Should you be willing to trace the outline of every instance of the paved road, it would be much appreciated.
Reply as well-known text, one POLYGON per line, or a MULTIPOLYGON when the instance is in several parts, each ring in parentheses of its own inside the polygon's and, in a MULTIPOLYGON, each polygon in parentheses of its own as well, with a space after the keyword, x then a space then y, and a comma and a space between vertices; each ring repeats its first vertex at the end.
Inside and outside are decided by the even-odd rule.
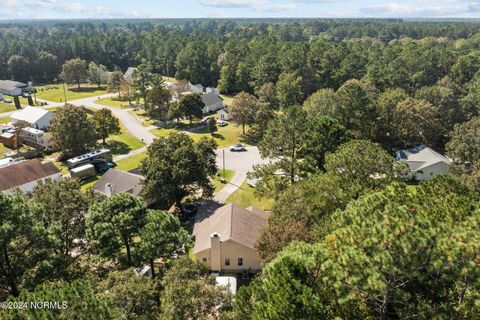
POLYGON ((214 198, 215 202, 224 203, 228 197, 240 187, 247 177, 247 173, 252 169, 254 165, 268 163, 268 160, 261 158, 259 151, 257 147, 247 147, 247 151, 243 152, 231 152, 228 148, 218 149, 217 154, 216 161, 220 171, 223 167, 223 155, 225 155, 225 168, 235 171, 235 173, 231 180, 222 190, 215 194, 214 198))
MULTIPOLYGON (((247 177, 247 173, 252 169, 254 165, 267 163, 268 161, 261 158, 257 147, 248 147, 246 152, 232 152, 227 148, 218 149, 217 154, 216 161, 219 168, 223 168, 223 154, 225 154, 225 167, 236 172, 230 182, 222 190, 215 194, 214 200, 220 203, 224 203, 228 197, 240 187, 247 177)), ((79 106, 83 106, 96 109, 106 108, 110 109, 113 113, 122 123, 129 132, 138 139, 143 141, 147 146, 153 142, 155 136, 149 130, 152 128, 144 127, 140 121, 126 109, 108 107, 95 103, 98 98, 107 98, 113 96, 113 94, 106 94, 104 95, 70 101, 68 103, 79 106)), ((51 102, 46 100, 36 99, 39 101, 46 102, 47 105, 38 108, 46 108, 57 107, 61 108, 64 104, 63 102, 51 102)), ((128 154, 115 157, 114 161, 117 161, 142 152, 146 150, 146 147, 132 151, 128 154)), ((16 111, 0 114, 0 117, 7 117, 16 111)))

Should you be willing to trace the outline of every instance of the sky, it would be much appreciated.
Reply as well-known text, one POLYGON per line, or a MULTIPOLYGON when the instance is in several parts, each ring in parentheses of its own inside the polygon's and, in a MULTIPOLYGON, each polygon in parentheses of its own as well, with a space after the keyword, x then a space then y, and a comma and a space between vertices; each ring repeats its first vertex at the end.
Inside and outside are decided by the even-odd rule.
POLYGON ((121 18, 248 18, 271 17, 353 17, 357 18, 368 17, 389 18, 393 17, 404 18, 480 18, 480 0, 406 0, 402 1, 368 0, 175 0, 136 0, 132 1, 121 0, 0 0, 0 19, 68 19, 89 18, 98 19, 121 18))

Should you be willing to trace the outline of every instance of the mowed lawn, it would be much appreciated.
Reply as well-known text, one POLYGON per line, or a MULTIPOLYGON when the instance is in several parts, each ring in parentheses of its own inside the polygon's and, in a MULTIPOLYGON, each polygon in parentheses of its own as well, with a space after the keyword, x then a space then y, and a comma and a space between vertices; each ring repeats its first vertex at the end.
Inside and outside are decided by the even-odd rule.
POLYGON ((265 210, 269 210, 273 208, 274 199, 260 198, 254 195, 255 189, 250 187, 245 181, 238 190, 237 190, 227 198, 226 203, 234 203, 245 208, 253 205, 258 208, 265 210))
POLYGON ((243 135, 241 126, 237 126, 231 123, 230 122, 227 126, 223 127, 218 127, 218 131, 212 134, 208 132, 206 128, 203 128, 197 132, 192 132, 186 131, 179 129, 166 129, 160 128, 151 130, 152 134, 158 137, 163 137, 167 136, 172 133, 177 132, 184 132, 188 134, 194 141, 199 141, 202 137, 213 138, 217 143, 219 148, 223 148, 235 144, 240 143, 244 143, 243 135))
MULTIPOLYGON (((66 91, 67 101, 71 101, 90 97, 102 95, 107 93, 105 87, 100 88, 87 84, 82 84, 80 88, 76 86, 65 86, 66 91)), ((59 84, 60 85, 49 85, 37 87, 36 86, 37 92, 36 94, 38 98, 54 102, 64 102, 64 94, 63 85, 59 84)))
POLYGON ((144 151, 144 152, 128 157, 117 162, 116 161, 117 166, 114 168, 120 170, 129 171, 138 168, 140 165, 141 161, 147 157, 147 151, 144 151))
POLYGON ((130 134, 126 128, 120 122, 121 132, 119 135, 111 135, 107 140, 107 144, 111 147, 113 155, 123 154, 127 154, 128 152, 142 148, 145 145, 139 139, 130 134))
POLYGON ((0 103, 0 113, 8 112, 13 111, 17 110, 16 109, 15 104, 14 106, 13 102, 9 104, 1 102, 0 103))
POLYGON ((111 98, 102 98, 104 99, 99 99, 95 100, 95 103, 106 106, 116 108, 129 108, 134 106, 129 105, 129 102, 127 101, 123 101, 115 100, 111 98))
POLYGON ((0 118, 0 124, 2 124, 10 122, 10 117, 2 117, 4 118, 0 118))
MULTIPOLYGON (((218 192, 223 189, 226 185, 226 184, 222 183, 221 180, 224 176, 222 175, 224 174, 223 169, 219 169, 218 174, 218 175, 213 178, 212 181, 215 187, 215 192, 218 192)), ((235 173, 234 171, 227 169, 225 169, 225 179, 227 182, 228 185, 228 183, 233 177, 235 173)))

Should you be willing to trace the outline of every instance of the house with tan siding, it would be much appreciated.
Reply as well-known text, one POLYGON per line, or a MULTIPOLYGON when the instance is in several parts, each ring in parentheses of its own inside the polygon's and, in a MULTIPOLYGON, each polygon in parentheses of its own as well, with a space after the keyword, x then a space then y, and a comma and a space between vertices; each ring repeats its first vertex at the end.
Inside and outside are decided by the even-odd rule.
POLYGON ((255 248, 255 244, 263 227, 267 224, 268 217, 266 212, 254 207, 244 208, 232 203, 219 208, 208 217, 200 221, 197 221, 194 227, 195 244, 193 250, 194 254, 199 261, 207 265, 211 271, 221 273, 237 273, 245 271, 255 273, 261 271, 261 261, 255 248))

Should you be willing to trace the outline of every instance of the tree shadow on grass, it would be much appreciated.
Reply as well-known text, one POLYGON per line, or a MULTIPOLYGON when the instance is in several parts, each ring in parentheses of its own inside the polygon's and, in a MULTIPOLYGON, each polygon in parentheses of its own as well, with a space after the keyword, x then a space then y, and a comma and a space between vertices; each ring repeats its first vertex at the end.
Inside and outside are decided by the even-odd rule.
POLYGON ((97 86, 93 87, 79 87, 81 88, 76 87, 68 88, 68 91, 77 92, 93 92, 104 89, 103 87, 98 88, 97 86))
POLYGON ((131 150, 131 148, 125 143, 120 141, 112 140, 110 142, 109 140, 105 146, 105 147, 111 150, 113 154, 128 154, 131 150))

